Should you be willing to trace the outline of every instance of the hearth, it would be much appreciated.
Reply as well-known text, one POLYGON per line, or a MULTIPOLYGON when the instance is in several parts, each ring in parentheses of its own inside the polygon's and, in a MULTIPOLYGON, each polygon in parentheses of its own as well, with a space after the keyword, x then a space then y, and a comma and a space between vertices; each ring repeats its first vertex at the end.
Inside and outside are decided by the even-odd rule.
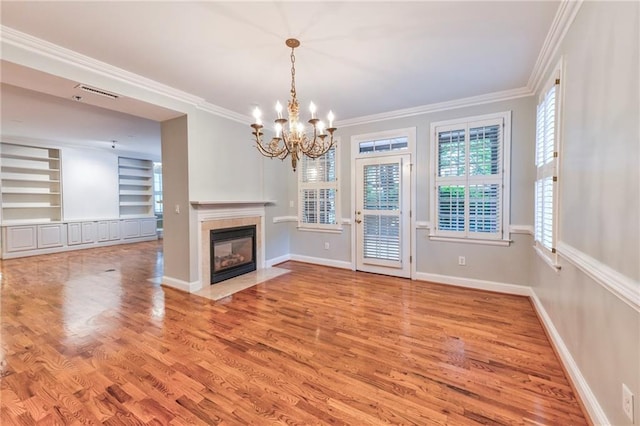
POLYGON ((211 285, 230 278, 256 270, 256 225, 218 229, 214 229, 210 231, 210 245, 211 285))

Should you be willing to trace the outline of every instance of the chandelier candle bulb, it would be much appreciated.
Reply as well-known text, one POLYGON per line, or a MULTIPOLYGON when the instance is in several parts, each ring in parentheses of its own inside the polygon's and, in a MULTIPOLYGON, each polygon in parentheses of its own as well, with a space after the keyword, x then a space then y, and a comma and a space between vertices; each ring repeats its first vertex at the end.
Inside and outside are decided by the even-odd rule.
POLYGON ((317 158, 325 154, 335 146, 334 133, 337 129, 333 127, 334 114, 330 111, 328 116, 329 122, 329 127, 325 129, 325 124, 316 117, 317 107, 312 101, 309 106, 311 118, 308 122, 311 127, 311 134, 305 134, 305 123, 299 120, 299 105, 295 85, 295 59, 294 50, 301 45, 297 39, 287 39, 285 45, 291 49, 291 88, 290 92, 291 97, 287 105, 288 118, 282 116, 283 105, 278 101, 275 106, 277 117, 275 121, 275 135, 270 141, 264 142, 263 138, 261 115, 259 108, 255 108, 253 114, 255 118, 255 123, 251 125, 255 139, 256 147, 264 157, 284 159, 291 155, 291 162, 294 173, 296 170, 297 164, 303 155, 312 158, 317 158), (288 122, 290 126, 284 126, 288 122))

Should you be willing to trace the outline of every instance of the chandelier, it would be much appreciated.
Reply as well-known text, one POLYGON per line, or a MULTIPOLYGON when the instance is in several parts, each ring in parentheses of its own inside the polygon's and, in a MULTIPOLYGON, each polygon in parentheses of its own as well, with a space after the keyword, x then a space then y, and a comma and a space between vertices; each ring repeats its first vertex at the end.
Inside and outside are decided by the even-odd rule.
POLYGON ((267 157, 284 159, 290 155, 294 173, 296 171, 297 163, 301 156, 305 155, 311 158, 316 158, 321 156, 331 149, 335 144, 333 134, 336 129, 333 125, 334 115, 329 111, 327 129, 321 120, 316 117, 316 107, 311 101, 309 109, 312 117, 308 122, 311 126, 311 130, 308 135, 304 124, 299 119, 299 107, 295 85, 295 59, 294 50, 301 45, 298 39, 286 39, 286 46, 291 47, 291 82, 290 99, 287 106, 288 120, 282 116, 282 106, 278 100, 275 107, 277 114, 275 121, 275 136, 267 143, 262 141, 263 127, 260 109, 256 107, 253 113, 256 122, 251 125, 257 148, 261 154, 267 157))

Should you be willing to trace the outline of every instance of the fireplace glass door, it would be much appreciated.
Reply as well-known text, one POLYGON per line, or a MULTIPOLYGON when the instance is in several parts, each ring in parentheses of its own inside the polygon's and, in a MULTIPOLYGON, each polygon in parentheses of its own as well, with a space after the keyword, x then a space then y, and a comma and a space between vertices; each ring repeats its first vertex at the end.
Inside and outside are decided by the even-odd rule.
POLYGON ((256 270, 256 259, 255 226, 249 226, 247 227, 219 229, 211 231, 211 260, 212 284, 239 275, 256 270))

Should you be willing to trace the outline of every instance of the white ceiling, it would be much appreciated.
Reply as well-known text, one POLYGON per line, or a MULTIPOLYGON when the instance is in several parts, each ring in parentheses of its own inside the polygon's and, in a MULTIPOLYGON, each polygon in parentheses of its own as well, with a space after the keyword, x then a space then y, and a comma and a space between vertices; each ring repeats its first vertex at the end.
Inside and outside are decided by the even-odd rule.
MULTIPOLYGON (((518 88, 526 86, 560 1, 462 2, 453 1, 403 2, 311 2, 178 1, 168 2, 57 2, 1 2, 1 24, 205 99, 209 103, 249 116, 254 105, 270 110, 277 99, 286 103, 290 84, 290 51, 284 44, 285 38, 296 37, 303 43, 296 51, 296 84, 299 100, 303 106, 313 99, 322 115, 332 108, 338 120, 348 119, 518 88)), ((29 78, 5 80, 4 63, 2 82, 46 92, 29 84, 29 78)), ((13 99, 5 99, 3 85, 2 124, 5 135, 5 114, 13 99)), ((140 104, 140 110, 126 111, 158 120, 140 104)), ((68 97, 68 93, 48 91, 51 95, 68 97)))

